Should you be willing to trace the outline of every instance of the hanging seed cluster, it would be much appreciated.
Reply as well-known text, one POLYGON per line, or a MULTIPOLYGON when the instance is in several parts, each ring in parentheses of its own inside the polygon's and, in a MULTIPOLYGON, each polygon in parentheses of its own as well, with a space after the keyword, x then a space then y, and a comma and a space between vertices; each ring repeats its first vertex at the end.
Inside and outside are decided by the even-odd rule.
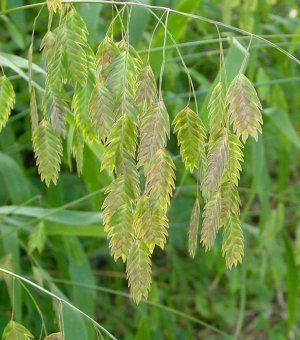
MULTIPOLYGON (((105 149, 100 171, 107 171, 111 176, 112 182, 105 190, 106 197, 102 207, 104 229, 107 234, 111 253, 115 260, 122 259, 126 264, 126 272, 133 299, 138 303, 143 298, 147 298, 151 283, 151 257, 156 247, 164 248, 168 232, 168 210, 175 183, 175 166, 166 148, 167 141, 170 135, 169 115, 159 93, 151 67, 142 61, 136 50, 124 40, 116 42, 109 35, 104 38, 95 55, 88 43, 85 23, 72 6, 61 6, 61 1, 49 0, 48 5, 51 13, 60 12, 60 24, 53 30, 49 29, 42 41, 41 47, 47 73, 41 107, 41 119, 38 114, 35 90, 31 87, 30 111, 33 133, 32 139, 39 173, 47 186, 57 182, 63 151, 62 141, 68 136, 71 151, 76 161, 78 174, 82 172, 84 143, 101 143, 105 149)), ((200 242, 207 251, 211 248, 219 230, 223 229, 222 253, 229 269, 243 260, 243 234, 239 218, 240 200, 237 189, 243 160, 243 145, 250 135, 256 139, 262 124, 260 101, 250 81, 240 73, 232 82, 227 91, 219 81, 214 88, 208 105, 209 113, 209 131, 206 130, 198 114, 188 107, 179 112, 173 122, 174 132, 177 136, 181 156, 186 168, 196 175, 199 189, 192 212, 188 236, 190 256, 194 257, 198 243, 200 203, 204 201, 200 242)), ((4 75, 0 80, 0 130, 5 125, 15 100, 13 89, 8 79, 4 75)))

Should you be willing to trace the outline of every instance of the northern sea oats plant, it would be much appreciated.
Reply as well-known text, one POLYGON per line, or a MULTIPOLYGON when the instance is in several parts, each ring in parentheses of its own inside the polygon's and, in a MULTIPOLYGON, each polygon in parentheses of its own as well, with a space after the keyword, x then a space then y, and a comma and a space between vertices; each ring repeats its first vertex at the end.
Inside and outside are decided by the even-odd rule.
MULTIPOLYGON (((128 33, 124 28, 122 40, 116 42, 110 29, 95 53, 87 41, 88 31, 83 20, 71 4, 64 4, 59 0, 48 0, 48 7, 50 12, 48 30, 41 43, 41 49, 46 66, 45 90, 41 102, 41 109, 38 113, 37 94, 30 85, 30 106, 32 125, 32 141, 39 173, 46 186, 57 182, 63 153, 63 141, 66 140, 76 161, 78 174, 82 173, 84 145, 98 144, 103 147, 103 158, 100 170, 109 173, 112 182, 105 190, 106 197, 102 206, 103 223, 112 256, 125 262, 128 282, 133 298, 136 302, 147 298, 151 283, 151 258, 156 247, 165 248, 168 232, 168 211, 175 186, 175 167, 172 157, 166 148, 170 133, 169 115, 151 67, 129 43, 128 33), (52 18, 55 14, 59 16, 59 25, 52 29, 52 18)), ((208 106, 209 116, 209 129, 205 127, 198 112, 188 105, 177 114, 173 122, 173 130, 177 137, 181 157, 185 166, 197 179, 197 195, 192 212, 188 236, 189 253, 194 258, 197 247, 201 207, 203 203, 202 223, 200 241, 205 250, 212 249, 218 231, 223 230, 222 253, 229 269, 242 261, 244 251, 243 234, 239 217, 240 200, 237 188, 242 168, 244 144, 250 136, 256 139, 261 131, 262 120, 261 113, 262 108, 254 87, 244 74, 239 73, 227 88, 221 81, 217 82, 212 92, 208 106)), ((5 126, 15 100, 13 88, 7 77, 1 76, 0 81, 0 130, 5 126)))

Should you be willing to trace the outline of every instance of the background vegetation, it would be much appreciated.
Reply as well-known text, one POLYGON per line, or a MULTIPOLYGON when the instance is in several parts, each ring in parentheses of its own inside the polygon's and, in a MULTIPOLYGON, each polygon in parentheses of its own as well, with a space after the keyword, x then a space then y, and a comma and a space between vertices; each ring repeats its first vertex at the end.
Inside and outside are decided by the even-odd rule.
MULTIPOLYGON (((149 300, 136 306, 129 296, 122 262, 115 263, 109 253, 108 244, 101 225, 100 207, 103 201, 103 189, 109 182, 108 176, 99 172, 101 157, 89 148, 85 147, 83 172, 80 179, 65 155, 58 184, 47 189, 38 176, 31 145, 31 129, 29 119, 28 68, 27 55, 35 19, 41 6, 0 15, 0 63, 13 83, 17 96, 15 109, 0 137, 0 267, 20 274, 73 304, 120 339, 222 339, 234 337, 244 339, 275 339, 300 338, 299 284, 300 276, 300 127, 299 64, 265 42, 253 38, 247 60, 246 75, 254 82, 263 105, 263 133, 258 142, 249 141, 245 149, 245 160, 239 189, 242 201, 242 217, 245 240, 244 263, 231 271, 226 270, 218 239, 213 249, 207 253, 199 246, 195 259, 189 258, 187 248, 187 230, 195 193, 195 179, 184 170, 174 136, 167 144, 177 168, 176 190, 169 214, 170 220, 169 237, 165 252, 156 251, 153 258, 153 282, 149 300)), ((232 78, 240 68, 247 55, 250 38, 225 26, 230 25, 252 32, 273 42, 299 59, 300 55, 300 15, 296 0, 229 1, 197 0, 147 0, 148 4, 164 6, 214 19, 227 24, 219 29, 226 59, 225 66, 228 77, 232 78)), ((194 83, 201 116, 207 123, 207 96, 217 75, 219 67, 220 40, 215 24, 170 13, 168 28, 179 45, 177 50, 171 40, 167 39, 166 62, 163 83, 163 94, 171 120, 187 103, 189 96, 188 79, 179 54, 179 49, 194 83)), ((62 326, 67 339, 92 339, 95 333, 92 323, 77 311, 27 284, 3 275, 0 281, 0 334, 14 312, 14 320, 24 324, 38 339, 42 325, 42 314, 47 333, 58 332, 62 326), (58 324, 62 314, 63 325, 58 324)), ((89 31, 89 41, 95 49, 106 33, 112 18, 112 6, 108 4, 77 4, 78 10, 85 20, 89 31)), ((130 25, 130 41, 146 59, 150 40, 158 19, 145 8, 133 7, 130 25)), ((45 5, 36 21, 33 51, 34 73, 37 88, 42 86, 45 73, 39 46, 47 28, 48 12, 45 5)), ((154 34, 150 59, 157 78, 160 70, 164 29, 160 24, 154 34)), ((2 11, 36 2, 22 0, 0 0, 2 11)), ((114 32, 116 39, 121 38, 120 24, 116 21, 114 32)), ((154 11, 159 18, 163 11, 154 11)))

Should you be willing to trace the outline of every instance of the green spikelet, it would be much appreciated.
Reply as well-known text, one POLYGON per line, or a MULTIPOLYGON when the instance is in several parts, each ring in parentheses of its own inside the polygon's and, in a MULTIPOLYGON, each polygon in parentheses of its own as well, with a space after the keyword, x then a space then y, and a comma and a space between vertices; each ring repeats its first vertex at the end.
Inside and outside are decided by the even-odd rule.
POLYGON ((237 188, 233 183, 229 181, 226 181, 222 184, 221 189, 221 213, 220 228, 223 227, 227 220, 229 214, 231 213, 239 215, 239 208, 241 203, 239 195, 237 188))
POLYGON ((67 15, 65 21, 65 25, 64 27, 66 36, 65 43, 65 48, 68 61, 68 73, 71 79, 71 82, 74 87, 78 82, 82 87, 87 80, 88 74, 88 64, 89 64, 87 52, 91 50, 88 48, 87 37, 88 32, 83 20, 77 12, 73 8, 67 15))
POLYGON ((137 80, 137 84, 136 101, 137 102, 139 107, 142 111, 147 110, 147 108, 155 103, 157 99, 157 88, 155 78, 152 69, 150 65, 145 65, 140 72, 137 80))
POLYGON ((55 51, 56 45, 56 39, 57 37, 55 33, 49 30, 45 35, 42 40, 41 42, 40 49, 42 51, 42 55, 47 65, 49 63, 53 56, 53 52, 55 51))
POLYGON ((225 102, 223 97, 222 88, 221 82, 218 82, 216 86, 214 88, 212 92, 208 106, 209 111, 208 113, 209 119, 210 135, 214 138, 220 131, 220 130, 226 126, 226 121, 227 121, 226 117, 225 102))
POLYGON ((203 193, 210 195, 220 189, 221 181, 224 170, 228 163, 228 148, 229 150, 228 134, 226 129, 223 129, 216 139, 210 143, 208 153, 208 162, 207 166, 206 171, 202 185, 202 189, 203 193))
POLYGON ((46 84, 46 89, 52 89, 59 90, 63 86, 67 79, 67 58, 65 49, 66 35, 65 28, 62 23, 54 32, 48 31, 42 41, 41 46, 42 51, 46 64, 47 68, 47 72, 45 84, 46 84))
POLYGON ((191 215, 190 226, 189 224, 188 241, 188 248, 190 256, 193 258, 195 257, 198 241, 199 218, 200 216, 200 205, 198 197, 195 201, 191 215))
POLYGON ((131 91, 136 84, 137 74, 136 70, 136 66, 133 59, 127 50, 119 53, 117 56, 108 67, 107 70, 108 74, 106 84, 107 88, 113 93, 115 97, 119 97, 123 95, 124 90, 131 91))
POLYGON ((76 131, 74 134, 73 138, 72 149, 72 154, 76 161, 77 172, 79 176, 81 175, 83 167, 83 158, 84 146, 84 142, 82 137, 79 131, 76 131))
POLYGON ((5 327, 2 336, 2 340, 29 340, 34 338, 30 331, 22 325, 21 324, 11 320, 5 327))
POLYGON ((256 92, 252 84, 244 74, 239 74, 232 82, 229 87, 226 97, 226 104, 228 107, 230 122, 232 123, 234 132, 235 132, 239 138, 241 136, 244 144, 250 134, 256 141, 259 135, 257 134, 262 132, 262 126, 263 122, 261 113, 262 107, 256 92))
POLYGON ((0 76, 0 132, 5 126, 11 113, 11 111, 14 105, 15 101, 15 93, 12 85, 8 78, 6 76, 2 76, 1 78, 0 76))
POLYGON ((48 121, 44 119, 38 126, 34 131, 32 139, 38 170, 42 180, 45 181, 46 185, 49 186, 51 181, 56 185, 58 177, 60 167, 62 152, 62 147, 61 140, 59 136, 48 121))
POLYGON ((137 240, 133 245, 128 256, 127 261, 126 269, 128 282, 133 300, 138 304, 142 298, 147 299, 151 284, 151 260, 150 253, 147 247, 144 243, 137 240))
POLYGON ((48 31, 42 41, 41 48, 43 51, 43 56, 45 60, 47 68, 47 72, 45 84, 45 92, 43 96, 42 109, 44 115, 50 118, 53 127, 61 136, 65 137, 65 116, 68 109, 67 103, 68 99, 63 87, 67 77, 67 63, 64 45, 64 31, 62 25, 53 32, 48 31))
POLYGON ((50 12, 55 12, 53 13, 60 12, 62 11, 62 1, 60 0, 47 0, 47 5, 50 12))
POLYGON ((228 215, 231 211, 234 214, 238 215, 239 211, 239 207, 241 203, 237 189, 238 184, 240 177, 240 173, 242 170, 240 162, 243 162, 243 144, 239 140, 237 136, 230 132, 229 135, 229 161, 227 165, 227 168, 223 175, 222 181, 221 192, 222 203, 221 216, 221 227, 225 224, 228 215))
POLYGON ((133 203, 136 198, 136 194, 132 189, 132 182, 127 180, 126 176, 121 175, 108 186, 105 192, 107 195, 102 206, 103 212, 103 217, 104 229, 107 234, 110 241, 109 245, 112 254, 115 260, 121 257, 124 262, 129 254, 134 238, 133 231, 133 203))
POLYGON ((205 205, 203 213, 203 223, 201 233, 201 238, 200 242, 204 247, 206 251, 212 247, 218 231, 220 227, 221 209, 221 201, 219 192, 216 192, 211 198, 205 205))
POLYGON ((62 88, 58 90, 51 88, 52 89, 47 88, 44 94, 42 108, 44 115, 46 115, 50 118, 52 126, 58 134, 64 137, 66 132, 65 129, 65 118, 68 108, 67 101, 68 103, 68 98, 65 92, 62 88))
POLYGON ((132 120, 128 115, 125 115, 120 117, 111 130, 109 135, 107 139, 107 145, 105 150, 101 167, 101 170, 107 169, 110 174, 112 174, 116 168, 117 163, 121 160, 125 152, 134 159, 136 147, 137 130, 136 126, 132 120))
POLYGON ((148 247, 151 253, 153 252, 155 245, 156 245, 163 249, 166 242, 167 233, 168 225, 168 219, 165 213, 160 209, 155 206, 148 196, 144 195, 138 200, 135 211, 134 216, 134 224, 135 234, 138 239, 143 241, 148 247))
POLYGON ((98 137, 104 141, 108 135, 108 134, 112 127, 114 122, 114 113, 113 98, 111 94, 103 84, 99 82, 97 82, 94 87, 91 96, 89 104, 89 114, 94 131, 97 133, 98 137))
POLYGON ((231 133, 229 133, 229 158, 228 167, 227 178, 236 186, 238 186, 238 183, 240 179, 240 174, 242 170, 241 164, 244 160, 243 151, 243 145, 239 140, 235 134, 231 133))
POLYGON ((227 268, 231 269, 232 267, 237 265, 237 264, 242 262, 242 258, 244 254, 244 241, 243 234, 240 222, 238 216, 234 214, 229 214, 226 222, 224 226, 222 249, 223 255, 225 258, 227 268))
POLYGON ((177 133, 178 144, 180 145, 180 153, 184 162, 185 166, 190 169, 191 173, 195 168, 197 169, 201 161, 205 154, 205 141, 206 137, 205 132, 205 128, 202 122, 197 114, 192 110, 188 107, 186 107, 178 113, 173 122, 174 128, 174 132, 177 133))
POLYGON ((172 195, 173 190, 175 186, 175 174, 174 172, 175 166, 170 156, 166 150, 162 148, 157 151, 150 161, 148 166, 145 172, 146 178, 145 194, 148 195, 153 203, 165 212, 170 204, 170 199, 172 195))
POLYGON ((101 78, 105 81, 107 77, 109 71, 108 69, 109 67, 117 56, 119 55, 120 51, 118 47, 114 42, 109 36, 106 36, 100 44, 99 44, 95 59, 96 69, 98 73, 100 78, 101 78))
POLYGON ((96 132, 92 123, 89 116, 89 105, 95 82, 93 74, 89 72, 89 75, 86 84, 82 85, 78 83, 75 88, 74 93, 72 100, 71 106, 75 117, 76 126, 81 132, 84 138, 91 142, 91 141, 95 140, 96 136, 96 132))
POLYGON ((166 146, 166 142, 170 132, 169 121, 169 116, 163 103, 160 101, 148 109, 143 112, 140 117, 140 141, 138 153, 138 165, 141 166, 148 164, 153 156, 156 154, 159 149, 166 146))

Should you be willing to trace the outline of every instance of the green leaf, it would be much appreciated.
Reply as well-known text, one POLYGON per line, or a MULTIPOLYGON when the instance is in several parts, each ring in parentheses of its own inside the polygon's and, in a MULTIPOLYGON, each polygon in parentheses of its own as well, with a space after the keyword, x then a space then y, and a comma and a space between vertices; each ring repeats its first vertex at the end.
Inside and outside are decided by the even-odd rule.
POLYGON ((300 149, 300 138, 299 134, 295 129, 293 124, 288 114, 284 111, 278 108, 268 108, 263 111, 263 112, 266 116, 270 118, 270 119, 277 128, 293 145, 299 149, 300 149))
MULTIPOLYGON (((90 286, 94 286, 95 282, 91 268, 90 262, 79 239, 75 237, 65 237, 64 239, 65 247, 68 258, 68 266, 70 278, 73 282, 79 282, 90 286)), ((95 318, 95 303, 96 295, 94 290, 88 290, 84 287, 73 285, 71 289, 72 289, 72 303, 78 308, 90 316, 90 317, 95 318)), ((86 329, 90 337, 92 338, 94 333, 94 329, 92 324, 89 321, 85 320, 86 329)))
POLYGON ((287 293, 286 301, 287 305, 288 323, 288 328, 289 334, 292 334, 295 328, 297 320, 297 316, 298 304, 297 302, 299 286, 299 271, 295 263, 295 259, 293 251, 289 240, 285 235, 284 239, 285 249, 285 257, 287 266, 286 283, 286 295, 287 293))
POLYGON ((27 200, 31 197, 31 193, 30 186, 29 182, 25 176, 22 169, 16 161, 9 156, 1 152, 0 153, 0 172, 4 181, 7 192, 11 201, 15 204, 19 204, 27 200))

